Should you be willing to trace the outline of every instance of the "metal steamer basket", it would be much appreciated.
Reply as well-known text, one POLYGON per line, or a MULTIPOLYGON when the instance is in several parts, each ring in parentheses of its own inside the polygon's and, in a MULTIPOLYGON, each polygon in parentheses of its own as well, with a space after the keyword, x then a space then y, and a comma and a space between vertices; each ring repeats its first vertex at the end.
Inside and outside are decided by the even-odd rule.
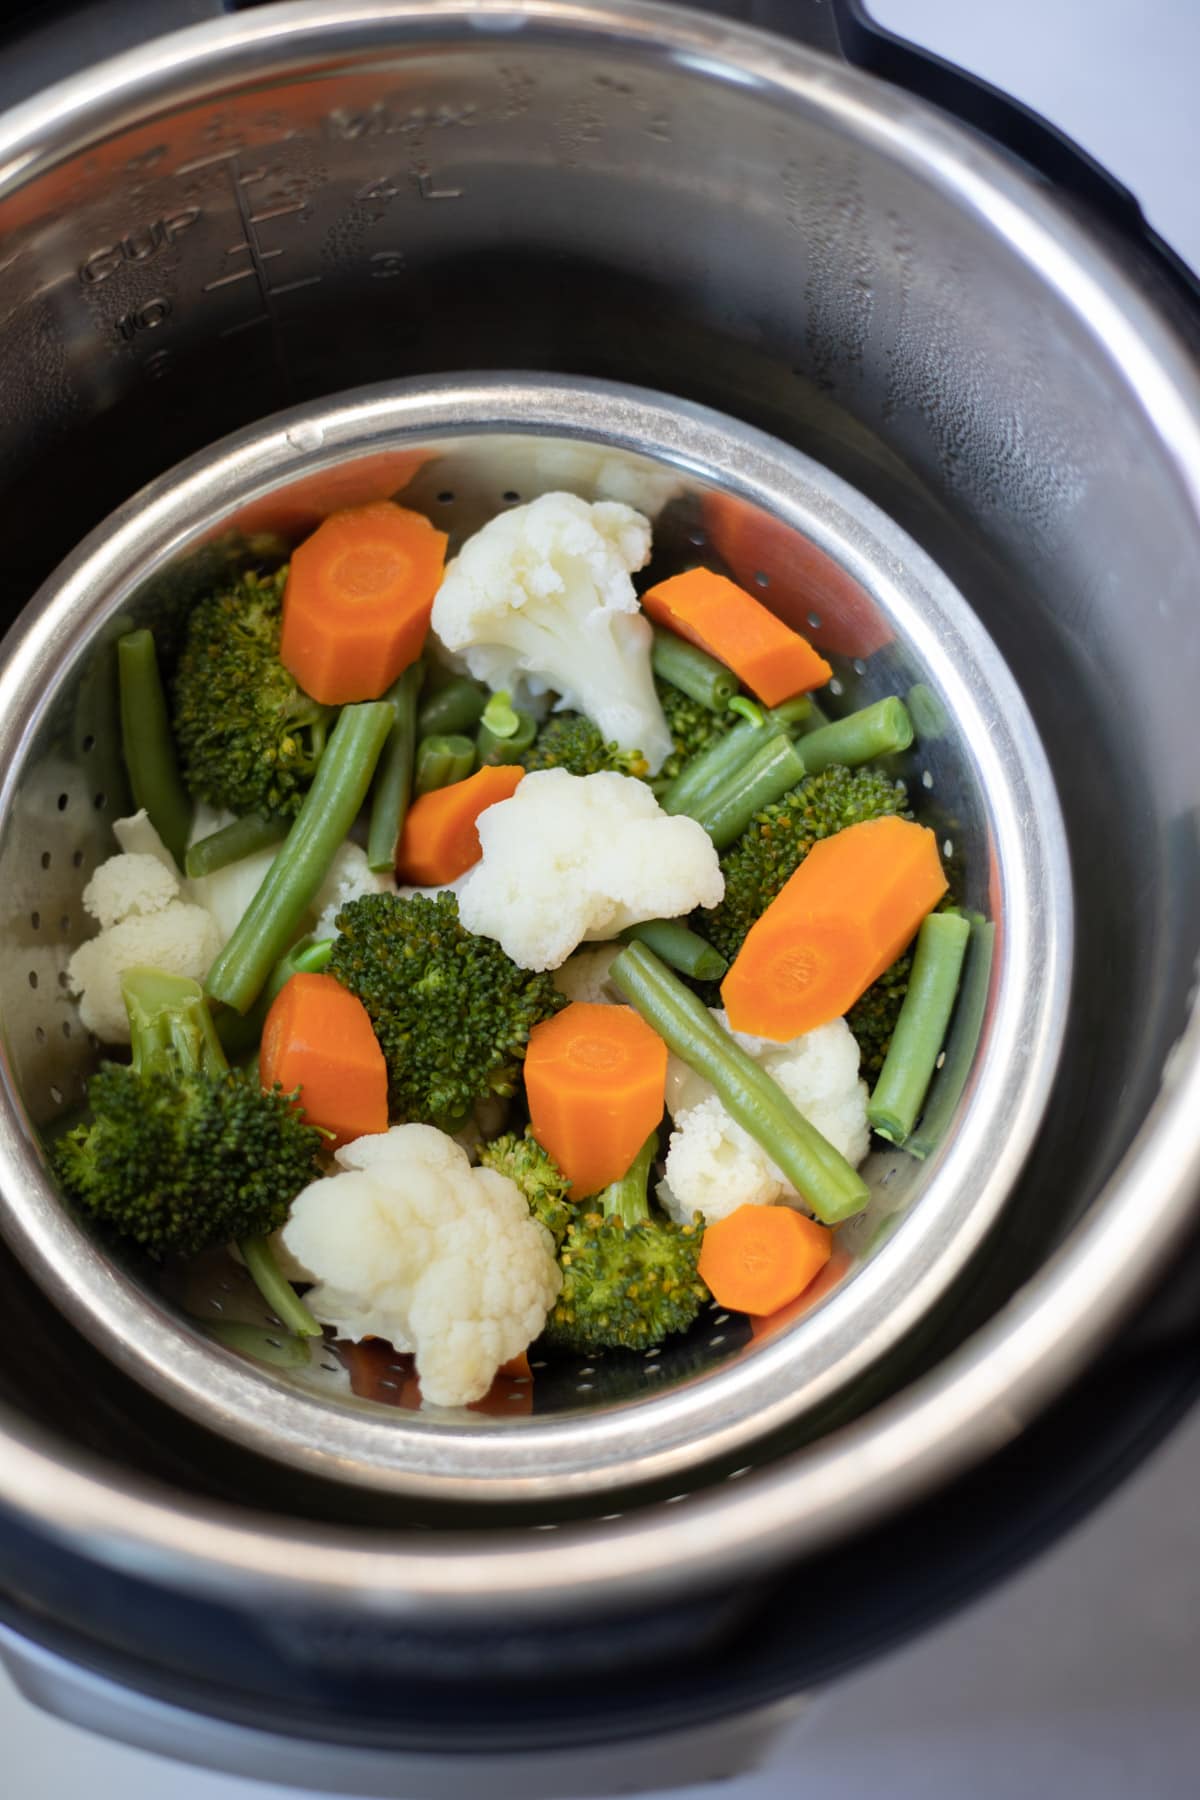
POLYGON ((423 1793, 458 1752, 697 1730, 704 1748, 659 1776, 726 1768, 739 1740, 723 1722, 868 1653, 997 1568, 1007 1521, 1015 1557, 1062 1522, 1064 1501, 1130 1459, 1187 1394, 1200 1159, 1200 859, 1191 715, 1200 678, 1200 396, 1196 294, 1098 172, 1027 133, 1010 151, 832 53, 854 4, 784 7, 817 50, 694 11, 604 0, 311 0, 237 10, 59 83, 28 61, 27 99, 0 116, 0 490, 5 504, 8 637, 0 693, 5 1091, 0 1108, 7 1344, 0 1382, 0 1650, 27 1688, 79 1720, 274 1778, 396 1791, 396 1756, 423 1793), (835 1286, 783 1331, 757 1338, 713 1316, 672 1359, 540 1370, 531 1414, 433 1418, 350 1392, 334 1357, 292 1368, 220 1346, 204 1325, 236 1317, 253 1330, 235 1270, 172 1295, 100 1252, 49 1190, 37 1143, 94 1059, 59 982, 86 875, 124 801, 102 652, 123 618, 175 616, 219 559, 294 536, 365 472, 464 531, 515 493, 633 483, 667 566, 709 552, 786 616, 882 627, 833 649, 845 708, 887 690, 929 698, 906 777, 949 850, 963 898, 997 923, 997 960, 975 1072, 946 1142, 926 1164, 873 1162, 874 1204, 835 1286))
POLYGON ((15 927, 0 982, 8 1055, 7 1107, 0 1119, 0 1190, 8 1239, 44 1287, 105 1353, 202 1424, 318 1474, 442 1502, 524 1501, 538 1519, 557 1519, 564 1498, 677 1480, 702 1463, 754 1460, 753 1441, 840 1396, 924 1317, 993 1226, 1045 1108, 1064 1025, 1070 961, 1071 901, 1065 839, 1048 767, 1014 680, 963 601, 911 540, 853 490, 799 453, 702 409, 619 387, 498 376, 367 391, 284 415, 173 470, 98 529, 30 605, 0 676, 0 876, 15 927), (340 503, 394 495, 446 526, 453 546, 504 506, 564 487, 589 499, 622 496, 654 517, 657 571, 726 552, 765 599, 835 659, 831 707, 847 708, 893 692, 908 696, 919 737, 901 763, 915 811, 934 826, 957 899, 991 918, 997 943, 973 1076, 928 1161, 896 1151, 871 1157, 872 1206, 837 1234, 838 1254, 803 1315, 766 1337, 714 1306, 690 1333, 650 1353, 537 1364, 531 1393, 513 1384, 510 1417, 404 1410, 406 1362, 384 1363, 363 1395, 331 1345, 288 1342, 233 1260, 211 1256, 174 1279, 174 1305, 132 1264, 121 1271, 59 1202, 21 1115, 48 1136, 81 1100, 97 1057, 64 986, 66 958, 89 927, 79 898, 94 866, 114 849, 109 822, 128 806, 114 731, 115 636, 136 620, 174 640, 179 616, 219 570, 286 554, 290 540, 340 503))

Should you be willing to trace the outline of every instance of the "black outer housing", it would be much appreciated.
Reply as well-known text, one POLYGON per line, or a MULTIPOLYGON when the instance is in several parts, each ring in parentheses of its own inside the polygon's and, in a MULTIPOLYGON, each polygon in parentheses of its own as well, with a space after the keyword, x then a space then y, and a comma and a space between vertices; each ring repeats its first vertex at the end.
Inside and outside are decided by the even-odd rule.
MULTIPOLYGON (((736 1714, 833 1679, 933 1624, 1042 1552, 1110 1494, 1184 1416, 1200 1390, 1200 1236, 1180 1250, 1170 1276, 1094 1368, 1004 1452, 879 1528, 773 1573, 754 1603, 739 1594, 735 1625, 726 1625, 720 1599, 673 1611, 541 1631, 497 1632, 486 1683, 459 1668, 455 1639, 366 1638, 332 1620, 296 1623, 294 1654, 280 1647, 286 1637, 231 1609, 184 1598, 87 1561, 0 1510, 0 1620, 31 1642, 141 1692, 203 1714, 293 1736, 404 1752, 532 1750, 634 1739, 736 1714), (648 1640, 662 1647, 651 1678, 644 1668, 648 1640), (813 1592, 836 1597, 836 1604, 813 1607, 813 1592)), ((811 44, 940 108, 1015 158, 1093 222, 1119 234, 1168 281, 1189 336, 1200 332, 1200 282, 1146 222, 1135 197, 1059 130, 997 89, 873 24, 861 0, 691 0, 692 6, 811 44)), ((7 105, 92 60, 164 31, 241 8, 235 0, 127 0, 127 4, 26 8, 9 18, 10 40, 0 68, 0 105, 7 105)), ((154 1438, 158 1405, 111 1372, 114 1400, 154 1438)), ((93 1352, 63 1324, 57 1357, 94 1369, 93 1352)), ((985 1285, 970 1297, 978 1319, 996 1302, 985 1285)))

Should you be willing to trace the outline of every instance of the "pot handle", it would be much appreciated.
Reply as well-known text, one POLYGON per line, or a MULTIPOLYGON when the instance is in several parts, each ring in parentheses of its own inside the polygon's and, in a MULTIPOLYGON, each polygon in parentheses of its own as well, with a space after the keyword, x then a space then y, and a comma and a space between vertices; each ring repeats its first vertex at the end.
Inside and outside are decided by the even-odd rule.
POLYGON ((1058 190, 1099 213, 1112 228, 1133 240, 1156 261, 1190 308, 1200 303, 1200 279, 1146 221, 1137 197, 1069 136, 1033 110, 981 78, 878 25, 870 16, 866 0, 731 0, 716 0, 716 10, 838 56, 851 65, 936 106, 1029 166, 1058 190))

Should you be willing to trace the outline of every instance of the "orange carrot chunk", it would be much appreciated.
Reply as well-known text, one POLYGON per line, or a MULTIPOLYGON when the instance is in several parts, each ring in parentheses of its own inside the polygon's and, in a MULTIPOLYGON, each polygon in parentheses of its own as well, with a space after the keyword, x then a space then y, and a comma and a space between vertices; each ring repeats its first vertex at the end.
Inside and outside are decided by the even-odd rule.
POLYGON ((786 1041, 841 1016, 898 957, 947 888, 933 831, 913 822, 890 816, 853 825, 816 844, 751 930, 722 985, 721 994, 732 1028, 758 1036, 786 1041))
POLYGON ((532 1030, 523 1069, 533 1134, 570 1182, 572 1198, 584 1198, 624 1175, 663 1114, 667 1061, 666 1045, 632 1008, 576 1001, 532 1030))
POLYGON ((478 816, 487 808, 511 797, 526 771, 515 765, 484 766, 466 779, 426 793, 415 800, 406 814, 397 855, 397 874, 400 879, 421 886, 441 885, 452 881, 476 863, 482 854, 477 825, 478 816))
POLYGON ((697 1267, 699 1275, 721 1308, 757 1316, 770 1314, 793 1302, 812 1282, 831 1257, 833 1242, 831 1230, 784 1205, 744 1205, 706 1227, 697 1267))
POLYGON ((643 609, 652 618, 720 660, 769 707, 830 680, 832 668, 804 637, 787 626, 751 595, 724 576, 697 567, 652 587, 640 598, 643 609))
POLYGON ((298 973, 289 979, 272 1004, 264 1023, 260 1049, 260 1083, 267 1090, 277 1083, 286 1094, 299 1089, 299 1103, 308 1122, 333 1133, 336 1147, 362 1135, 386 1132, 388 1126, 387 1065, 363 1004, 331 975, 321 973, 298 973))
POLYGON ((293 553, 284 594, 280 659, 305 692, 323 704, 336 705, 379 698, 423 650, 435 593, 442 578, 447 538, 423 516, 385 500, 331 514, 293 553))

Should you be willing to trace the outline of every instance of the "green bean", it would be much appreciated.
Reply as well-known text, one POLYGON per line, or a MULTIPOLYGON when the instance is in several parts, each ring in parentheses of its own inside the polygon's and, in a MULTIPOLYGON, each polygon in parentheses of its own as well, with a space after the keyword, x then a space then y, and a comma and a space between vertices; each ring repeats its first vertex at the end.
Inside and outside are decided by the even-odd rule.
POLYGON ((720 711, 739 688, 737 678, 725 665, 701 649, 671 631, 654 627, 651 665, 655 674, 711 710, 720 711))
POLYGON ((930 1083, 952 1013, 970 929, 969 921, 959 913, 949 912, 928 914, 920 927, 908 985, 884 1063, 868 1106, 868 1122, 877 1134, 901 1146, 912 1132, 930 1083))
POLYGON ((515 764, 534 743, 538 729, 537 721, 531 714, 521 711, 512 711, 513 728, 498 735, 489 723, 486 710, 476 737, 477 760, 480 766, 515 764))
POLYGON ((619 953, 610 966, 610 979, 673 1052, 714 1087, 728 1112, 770 1156, 819 1219, 833 1225, 865 1208, 870 1190, 849 1163, 801 1114, 776 1082, 718 1025, 702 1002, 643 944, 634 944, 619 953))
POLYGON ((151 822, 179 867, 183 866, 192 815, 192 803, 180 777, 166 699, 159 670, 153 633, 139 628, 118 640, 118 665, 123 752, 135 807, 145 809, 151 822))
POLYGON ((463 733, 474 729, 482 715, 488 697, 485 689, 479 684, 465 677, 455 677, 423 701, 417 715, 417 738, 463 733))
POLYGON ((728 702, 726 710, 738 714, 755 727, 761 727, 765 722, 765 713, 761 707, 744 695, 739 694, 733 696, 728 702))
POLYGON ((393 723, 377 767, 373 785, 367 849, 368 868, 375 872, 394 870, 400 837, 412 792, 416 741, 416 706, 423 675, 422 663, 416 662, 403 672, 384 697, 392 707, 393 723))
POLYGON ((325 970, 331 958, 334 940, 330 938, 314 942, 306 937, 280 958, 257 1000, 247 1013, 241 1014, 223 1006, 214 1016, 214 1025, 226 1055, 231 1059, 242 1055, 257 1047, 270 1006, 291 976, 298 973, 319 973, 325 970))
POLYGON ((345 706, 341 711, 311 785, 291 829, 248 908, 210 970, 205 985, 210 997, 246 1013, 294 936, 363 803, 394 716, 389 702, 378 701, 345 706))
POLYGON ((793 737, 812 713, 812 703, 807 696, 796 696, 764 714, 756 707, 755 716, 736 726, 691 760, 658 797, 663 809, 671 814, 688 813, 696 817, 696 809, 722 786, 764 743, 764 732, 782 731, 793 737))
POLYGON ((943 1065, 935 1071, 919 1126, 903 1146, 909 1154, 922 1161, 942 1143, 966 1087, 980 1039, 987 1005, 994 945, 994 925, 977 913, 969 915, 970 933, 958 1000, 947 1041, 943 1065))
POLYGON ((619 934, 622 943, 642 942, 646 944, 662 961, 694 979, 709 981, 719 981, 727 971, 728 963, 721 953, 699 935, 677 920, 659 919, 641 922, 628 927, 619 934))
POLYGON ((897 697, 891 696, 833 722, 803 737, 798 749, 807 774, 817 774, 833 764, 856 767, 873 760, 908 748, 914 740, 912 723, 904 703, 897 697))
POLYGON ((288 821, 280 817, 251 814, 237 819, 190 845, 186 853, 184 865, 186 875, 192 879, 203 878, 283 840, 288 833, 288 821))
POLYGON ((416 751, 415 792, 420 796, 461 781, 471 774, 475 761, 475 745, 468 737, 455 735, 438 735, 422 738, 416 751))
POLYGON ((755 814, 779 799, 804 777, 805 767, 791 740, 783 733, 775 732, 718 789, 689 811, 708 832, 717 850, 728 847, 746 828, 755 814))
POLYGON ((248 1272, 266 1303, 285 1328, 298 1337, 320 1337, 324 1329, 281 1273, 270 1238, 259 1236, 238 1241, 238 1248, 248 1272))

